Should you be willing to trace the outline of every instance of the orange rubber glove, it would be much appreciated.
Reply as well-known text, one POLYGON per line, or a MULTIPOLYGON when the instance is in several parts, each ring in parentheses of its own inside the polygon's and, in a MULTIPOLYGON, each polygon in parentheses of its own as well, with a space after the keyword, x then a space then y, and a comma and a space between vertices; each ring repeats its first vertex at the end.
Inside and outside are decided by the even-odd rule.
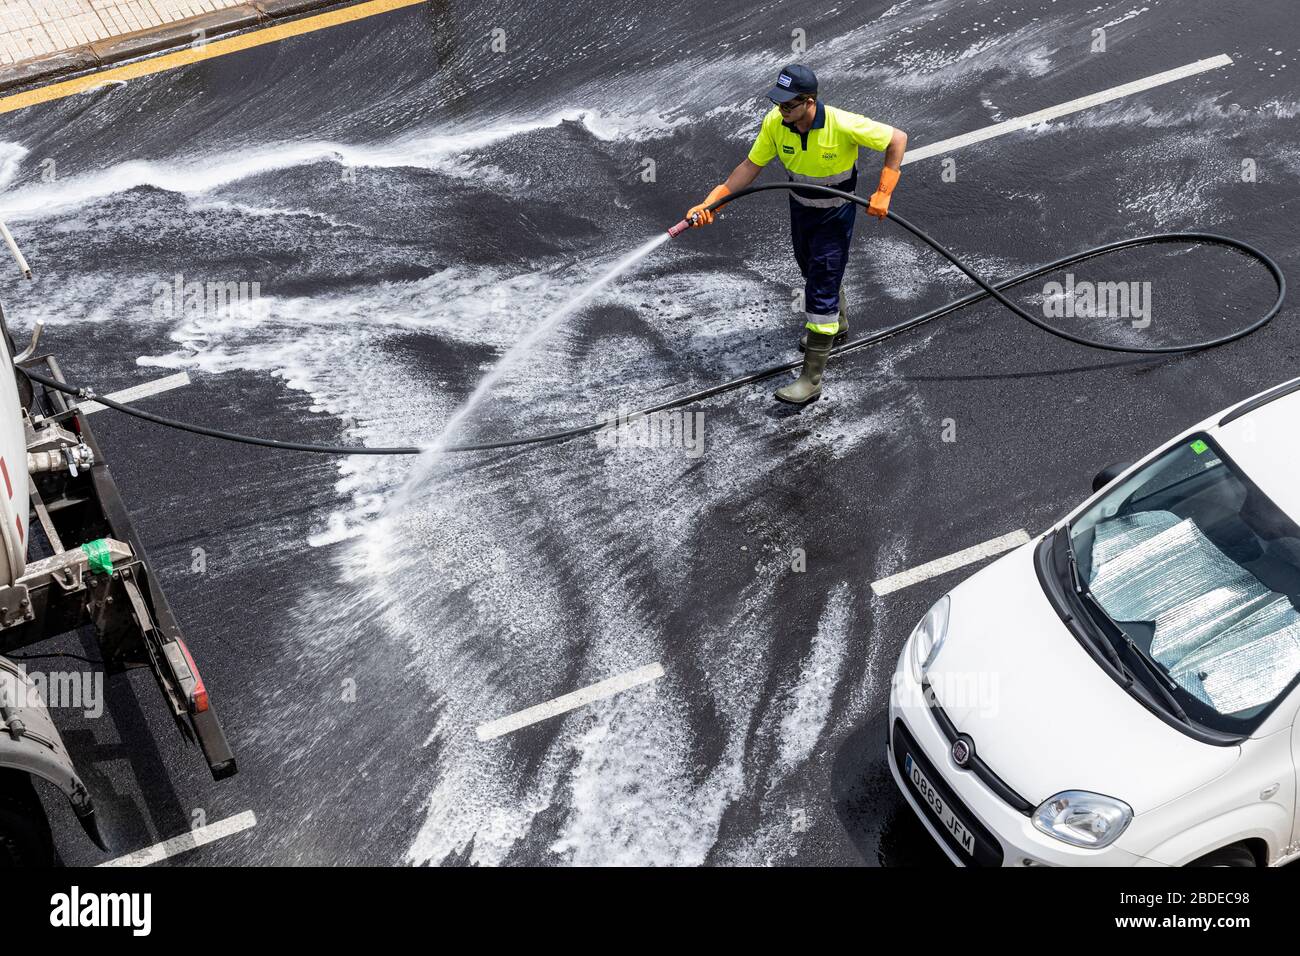
POLYGON ((882 169, 878 189, 871 197, 867 213, 882 219, 886 217, 892 192, 899 180, 900 171, 886 167, 882 169))
POLYGON ((714 220, 714 213, 705 208, 713 203, 731 194, 730 189, 724 184, 719 184, 709 193, 704 202, 690 208, 687 212, 685 218, 692 221, 692 226, 697 227, 712 224, 714 220))

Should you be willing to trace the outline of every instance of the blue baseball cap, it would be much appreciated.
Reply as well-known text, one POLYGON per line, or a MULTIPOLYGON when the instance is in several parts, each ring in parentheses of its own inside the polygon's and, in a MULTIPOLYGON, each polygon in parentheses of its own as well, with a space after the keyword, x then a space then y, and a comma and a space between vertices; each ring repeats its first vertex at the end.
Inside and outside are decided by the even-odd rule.
POLYGON ((776 83, 767 94, 768 98, 776 103, 784 103, 800 95, 816 94, 818 90, 817 79, 812 69, 800 64, 790 64, 783 68, 778 75, 776 83))

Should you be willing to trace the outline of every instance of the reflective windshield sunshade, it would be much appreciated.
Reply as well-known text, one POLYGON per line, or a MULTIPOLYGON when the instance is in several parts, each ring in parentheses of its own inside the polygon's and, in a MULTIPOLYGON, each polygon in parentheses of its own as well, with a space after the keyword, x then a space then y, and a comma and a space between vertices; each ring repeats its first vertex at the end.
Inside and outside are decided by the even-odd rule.
POLYGON ((1191 519, 1185 519, 1124 550, 1111 560, 1099 566, 1094 563, 1091 590, 1113 619, 1120 621, 1153 621, 1162 614, 1220 587, 1251 581, 1250 575, 1213 545, 1200 531, 1191 519))
POLYGON ((1234 625, 1209 644, 1180 661, 1173 670, 1174 678, 1221 713, 1235 713, 1269 702, 1287 686, 1300 670, 1300 616, 1287 598, 1275 594, 1274 599, 1262 608, 1234 625))
POLYGON ((1110 562, 1124 552, 1177 524, 1179 520, 1175 515, 1166 511, 1149 511, 1117 516, 1103 521, 1097 525, 1091 553, 1093 567, 1097 568, 1110 562))
POLYGON ((1196 650, 1224 629, 1261 608, 1277 595, 1253 578, 1211 589, 1211 590, 1158 616, 1150 651, 1160 663, 1172 668, 1190 653, 1196 650))

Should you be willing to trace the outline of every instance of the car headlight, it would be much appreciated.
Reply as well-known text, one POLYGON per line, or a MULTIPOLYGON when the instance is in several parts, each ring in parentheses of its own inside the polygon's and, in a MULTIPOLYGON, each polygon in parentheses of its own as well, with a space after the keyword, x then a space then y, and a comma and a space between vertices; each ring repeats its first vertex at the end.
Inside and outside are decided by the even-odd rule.
POLYGON ((912 649, 912 667, 914 676, 918 681, 922 679, 926 671, 939 651, 947 632, 950 604, 949 595, 944 595, 927 612, 914 628, 910 638, 912 649))
POLYGON ((1102 848, 1114 842, 1120 836, 1132 819, 1133 813, 1130 807, 1122 801, 1101 794, 1072 790, 1058 793, 1042 803, 1035 811, 1032 819, 1035 827, 1046 834, 1075 846, 1090 848, 1102 848))

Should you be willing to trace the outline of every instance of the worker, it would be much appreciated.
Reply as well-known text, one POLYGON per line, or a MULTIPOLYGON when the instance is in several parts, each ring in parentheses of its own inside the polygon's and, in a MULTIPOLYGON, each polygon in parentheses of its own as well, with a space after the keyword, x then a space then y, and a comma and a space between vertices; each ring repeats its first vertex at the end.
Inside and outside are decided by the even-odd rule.
MULTIPOLYGON (((812 69, 799 63, 783 67, 767 96, 775 105, 763 119, 758 135, 746 158, 699 204, 689 210, 686 217, 696 228, 713 223, 714 215, 705 207, 750 185, 771 158, 780 157, 792 182, 823 185, 847 192, 856 192, 858 150, 861 145, 885 153, 878 187, 865 212, 882 219, 886 216, 891 194, 898 181, 908 136, 903 131, 852 112, 825 105, 818 96, 818 81, 812 69)), ((790 212, 794 254, 805 281, 804 298, 806 325, 803 367, 797 380, 775 391, 777 400, 803 406, 821 397, 823 375, 832 347, 847 340, 848 320, 841 291, 857 206, 847 200, 796 188, 790 191, 790 212)))

